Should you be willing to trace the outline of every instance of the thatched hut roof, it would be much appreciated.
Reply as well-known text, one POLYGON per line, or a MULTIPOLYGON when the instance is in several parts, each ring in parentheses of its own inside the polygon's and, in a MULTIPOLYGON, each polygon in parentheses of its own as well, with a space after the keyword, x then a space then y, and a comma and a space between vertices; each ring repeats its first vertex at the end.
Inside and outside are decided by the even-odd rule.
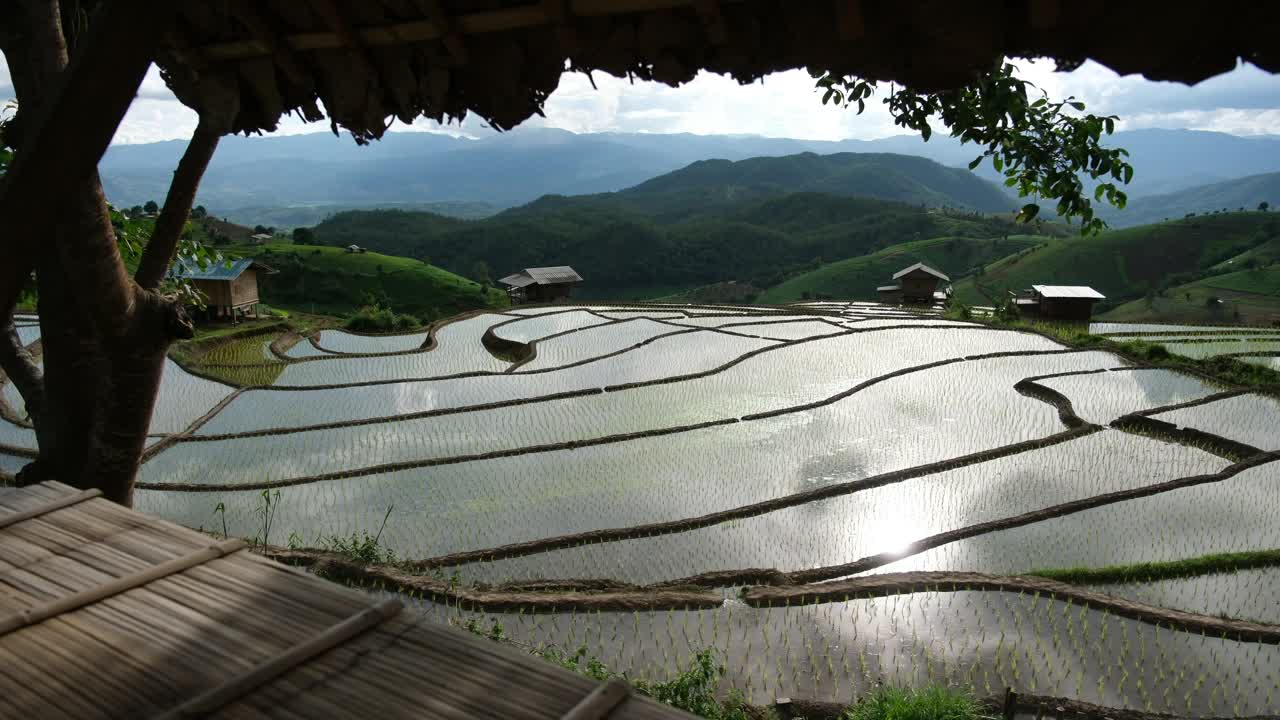
POLYGON ((504 130, 537 113, 567 68, 677 85, 690 80, 702 69, 728 74, 744 83, 784 69, 811 67, 933 90, 959 86, 1006 56, 1055 58, 1068 68, 1091 58, 1121 73, 1191 83, 1230 70, 1241 57, 1273 73, 1280 69, 1275 28, 1280 26, 1280 3, 1239 0, 1213 3, 1093 0, 918 1, 824 0, 475 0, 222 0, 182 4, 177 25, 166 37, 157 62, 180 101, 219 120, 230 131, 269 131, 289 111, 313 121, 327 117, 362 141, 381 136, 392 116, 408 123, 421 116, 444 122, 472 112, 504 130))

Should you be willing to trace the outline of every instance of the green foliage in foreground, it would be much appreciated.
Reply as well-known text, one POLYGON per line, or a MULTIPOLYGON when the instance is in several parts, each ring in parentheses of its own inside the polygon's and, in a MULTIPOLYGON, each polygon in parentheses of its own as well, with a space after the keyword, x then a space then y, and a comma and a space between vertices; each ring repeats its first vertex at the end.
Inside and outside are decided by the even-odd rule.
MULTIPOLYGON (((629 681, 637 692, 674 707, 711 720, 748 720, 745 701, 737 691, 732 691, 724 700, 717 698, 717 691, 726 668, 719 663, 717 651, 707 647, 695 655, 689 668, 672 679, 664 682, 633 681, 611 670, 598 659, 587 655, 587 648, 583 645, 571 654, 556 647, 525 648, 529 653, 574 672, 599 681, 617 678, 629 681)), ((511 643, 500 623, 495 620, 489 628, 484 628, 476 617, 462 625, 467 631, 494 641, 511 643)))
POLYGON ((1269 549, 1230 553, 1220 553, 1169 561, 1140 563, 1093 568, 1081 567, 1034 570, 1025 574, 1072 584, 1114 584, 1152 581, 1210 574, 1229 573, 1248 569, 1280 566, 1280 549, 1269 549))
MULTIPOLYGON (((1036 86, 1016 76, 1016 66, 1005 62, 965 86, 937 92, 921 92, 905 86, 894 86, 882 100, 898 125, 919 132, 926 142, 932 134, 931 120, 946 125, 954 139, 978 145, 982 153, 968 165, 971 171, 989 157, 995 170, 1006 175, 1005 186, 1016 188, 1020 196, 1057 200, 1057 213, 1068 220, 1079 219, 1082 234, 1096 233, 1106 225, 1096 214, 1080 177, 1098 180, 1092 198, 1123 209, 1127 198, 1112 181, 1128 184, 1135 170, 1126 160, 1128 151, 1101 146, 1102 136, 1113 134, 1117 117, 1085 114, 1085 104, 1071 97, 1054 102, 1036 86)), ((865 100, 877 91, 876 81, 829 72, 811 71, 819 90, 825 90, 822 104, 855 105, 859 114, 865 110, 865 100)), ((1027 221, 1036 217, 1040 208, 1035 202, 1024 205, 1017 218, 1027 221)))
MULTIPOLYGON (((353 532, 348 536, 331 535, 321 538, 320 544, 324 549, 347 557, 354 561, 369 564, 393 564, 398 561, 394 550, 381 544, 380 539, 394 508, 393 505, 388 507, 381 524, 376 534, 370 535, 367 531, 353 532)), ((301 546, 300 538, 291 535, 289 543, 291 547, 301 546)))
MULTIPOLYGON (((585 645, 570 653, 555 647, 534 648, 521 645, 529 653, 571 671, 599 681, 617 678, 629 681, 638 693, 709 720, 740 720, 775 717, 772 708, 751 707, 737 690, 722 696, 717 692, 725 670, 715 649, 707 647, 696 653, 687 669, 666 682, 635 681, 612 671, 598 659, 588 655, 585 645)), ((848 720, 978 720, 986 717, 981 711, 981 704, 967 691, 931 686, 919 690, 881 687, 868 694, 848 709, 844 717, 848 720)), ((478 618, 471 618, 462 627, 469 632, 494 641, 519 645, 507 636, 501 624, 495 620, 486 629, 478 618)))
POLYGON ((862 698, 847 710, 844 716, 845 720, 974 720, 985 717, 979 702, 970 694, 964 691, 934 686, 918 689, 906 689, 886 686, 878 688, 862 698))

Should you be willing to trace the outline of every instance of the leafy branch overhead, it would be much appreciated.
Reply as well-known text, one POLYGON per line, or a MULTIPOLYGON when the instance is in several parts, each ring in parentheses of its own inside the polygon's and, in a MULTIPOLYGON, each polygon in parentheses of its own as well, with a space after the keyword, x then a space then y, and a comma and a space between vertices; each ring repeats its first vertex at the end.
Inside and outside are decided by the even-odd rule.
MULTIPOLYGON (((1057 201, 1057 213, 1068 221, 1079 219, 1082 234, 1097 233, 1107 224, 1095 215, 1092 201, 1103 201, 1122 209, 1128 197, 1116 185, 1129 183, 1134 175, 1125 149, 1102 147, 1102 137, 1113 133, 1117 117, 1085 114, 1085 105, 1071 97, 1055 102, 1031 83, 1014 76, 1015 66, 1006 62, 997 69, 958 89, 929 93, 894 86, 883 100, 898 125, 918 132, 926 142, 932 135, 931 121, 940 121, 954 137, 986 147, 969 165, 972 170, 988 157, 996 171, 1004 174, 1006 186, 1016 188, 1021 196, 1057 201), (1079 176, 1101 181, 1090 198, 1079 176)), ((876 82, 822 71, 811 71, 825 103, 856 107, 860 114, 877 88, 876 82)), ((1038 203, 1025 204, 1016 216, 1019 221, 1032 221, 1040 211, 1038 203)))

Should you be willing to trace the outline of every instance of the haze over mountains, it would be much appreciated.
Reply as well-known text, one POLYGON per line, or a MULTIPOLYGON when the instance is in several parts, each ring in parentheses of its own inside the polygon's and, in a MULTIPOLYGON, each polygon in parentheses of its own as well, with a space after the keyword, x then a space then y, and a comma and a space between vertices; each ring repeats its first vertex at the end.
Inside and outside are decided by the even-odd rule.
MULTIPOLYGON (((225 137, 202 183, 198 201, 216 213, 247 224, 312 225, 336 210, 359 207, 403 207, 471 217, 530 202, 546 194, 575 195, 617 191, 700 161, 718 159, 733 161, 805 153, 894 153, 919 156, 962 169, 979 151, 937 134, 927 143, 907 134, 878 140, 817 141, 751 136, 617 133, 577 134, 555 129, 524 128, 475 140, 430 133, 392 133, 365 148, 328 133, 273 137, 225 137)), ((1151 129, 1117 133, 1109 143, 1129 149, 1137 173, 1129 189, 1132 210, 1141 210, 1143 197, 1280 170, 1280 137, 1243 137, 1200 131, 1151 129)), ((123 206, 163 199, 172 170, 185 147, 182 141, 110 147, 100 166, 109 199, 123 206)), ((986 211, 1000 210, 989 195, 969 201, 927 196, 908 201, 934 205, 949 203, 986 211)), ((1151 220, 1148 214, 1132 218, 1120 212, 1107 216, 1114 225, 1128 225, 1151 220)), ((790 190, 823 190, 816 181, 800 179, 790 190)), ((974 174, 991 181, 998 178, 987 163, 974 174)))

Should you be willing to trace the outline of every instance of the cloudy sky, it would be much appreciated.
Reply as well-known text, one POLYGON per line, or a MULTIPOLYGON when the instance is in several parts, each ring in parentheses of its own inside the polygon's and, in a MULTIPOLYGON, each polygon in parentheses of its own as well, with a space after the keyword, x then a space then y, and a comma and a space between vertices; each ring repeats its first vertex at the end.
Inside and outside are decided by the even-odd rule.
MULTIPOLYGON (((597 73, 595 90, 583 75, 566 75, 546 106, 546 118, 533 118, 528 124, 557 127, 577 132, 605 131, 718 134, 745 134, 831 140, 850 138, 873 139, 901 133, 878 102, 869 103, 864 115, 822 105, 807 74, 797 71, 772 75, 750 86, 740 86, 729 78, 705 73, 679 89, 653 83, 634 83, 597 73)), ((1280 134, 1280 78, 1246 65, 1193 87, 1172 83, 1150 82, 1138 76, 1121 77, 1101 65, 1088 63, 1071 73, 1054 73, 1052 61, 1016 61, 1023 76, 1057 98, 1073 95, 1087 104, 1090 111, 1119 115, 1121 128, 1163 127, 1211 130, 1241 135, 1280 134)), ((153 69, 116 136, 116 143, 138 143, 188 138, 196 123, 194 113, 176 101, 153 69)), ((306 124, 292 117, 282 122, 281 133, 326 132, 327 125, 306 124)), ((491 131, 478 122, 470 121, 444 130, 476 137, 491 131)), ((0 59, 0 101, 12 96, 7 68, 0 59)), ((413 129, 440 130, 435 124, 423 120, 413 129)))

